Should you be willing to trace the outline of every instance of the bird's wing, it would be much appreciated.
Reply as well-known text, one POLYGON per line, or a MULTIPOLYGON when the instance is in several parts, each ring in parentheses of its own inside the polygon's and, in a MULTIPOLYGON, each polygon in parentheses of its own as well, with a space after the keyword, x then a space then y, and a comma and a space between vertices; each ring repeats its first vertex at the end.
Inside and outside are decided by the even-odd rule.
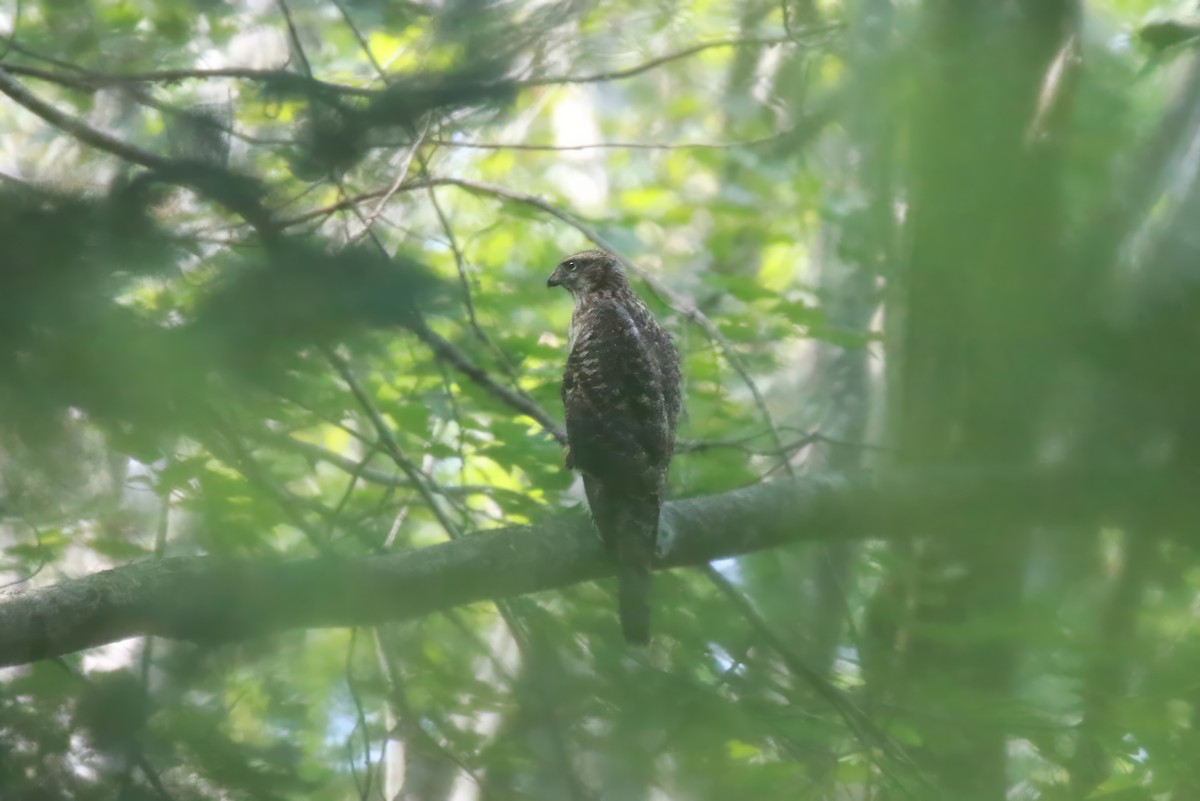
POLYGON ((680 356, 671 336, 657 324, 652 322, 659 371, 664 392, 664 401, 673 446, 673 436, 682 407, 680 356))
POLYGON ((662 377, 648 333, 635 315, 618 303, 604 303, 589 310, 580 321, 579 333, 569 356, 564 377, 564 398, 568 435, 576 467, 614 486, 646 487, 646 481, 664 469, 670 457, 671 433, 662 377))

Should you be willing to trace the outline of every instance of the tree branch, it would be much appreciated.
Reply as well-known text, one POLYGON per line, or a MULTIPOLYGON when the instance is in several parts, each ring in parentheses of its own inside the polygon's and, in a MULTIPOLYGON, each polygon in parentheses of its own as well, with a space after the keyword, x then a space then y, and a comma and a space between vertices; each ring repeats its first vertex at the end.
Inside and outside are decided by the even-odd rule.
MULTIPOLYGON (((562 587, 612 574, 613 568, 583 516, 574 513, 533 526, 496 529, 429 547, 372 557, 249 562, 207 557, 184 557, 141 562, 38 589, 0 594, 0 665, 23 664, 143 634, 211 642, 256 636, 283 629, 362 625, 416 617, 466 604, 562 587)), ((1188 514, 1195 514, 1195 502, 1160 492, 1171 483, 1147 471, 1124 473, 1051 473, 997 474, 958 469, 878 480, 834 474, 805 476, 666 505, 663 525, 675 534, 674 545, 658 568, 687 566, 775 547, 787 542, 910 536, 957 530, 972 531, 977 520, 1052 523, 1138 508, 1160 510, 1166 503, 1188 503, 1188 514)))
POLYGON ((503 403, 521 412, 535 421, 560 444, 566 445, 566 432, 531 398, 516 390, 510 389, 496 381, 488 372, 474 363, 466 353, 428 327, 423 320, 418 319, 406 326, 439 357, 445 360, 474 382, 503 403))
MULTIPOLYGON (((442 184, 459 187, 469 192, 492 196, 508 202, 526 205, 541 210, 574 228, 595 244, 613 254, 626 270, 638 276, 657 297, 686 319, 700 327, 721 352, 730 366, 750 392, 755 405, 772 436, 776 449, 782 453, 785 447, 777 426, 766 404, 765 398, 731 341, 720 331, 719 327, 693 303, 673 290, 656 277, 639 267, 621 253, 619 249, 595 228, 576 216, 537 196, 515 191, 502 186, 456 178, 429 178, 425 181, 430 185, 442 184)), ((791 475, 792 469, 790 461, 785 459, 782 463, 791 475)))
POLYGON ((427 140, 428 144, 461 149, 500 150, 512 150, 554 153, 593 150, 714 150, 748 148, 756 147, 777 141, 793 133, 793 129, 784 129, 770 134, 750 139, 731 141, 631 142, 599 142, 573 145, 534 144, 515 142, 480 142, 433 138, 427 140))
MULTIPOLYGON (((283 69, 258 69, 237 67, 165 69, 133 73, 114 73, 76 68, 72 73, 14 64, 7 64, 3 67, 11 72, 88 93, 104 87, 134 84, 171 84, 189 80, 225 79, 254 81, 278 88, 298 91, 313 89, 336 95, 373 98, 380 94, 379 89, 325 81, 283 69)), ((536 77, 514 82, 520 88, 553 85, 609 82, 636 76, 671 62, 689 57, 711 49, 747 47, 764 47, 797 44, 796 37, 813 37, 813 41, 840 31, 845 24, 833 22, 796 31, 792 36, 759 37, 724 39, 703 42, 653 58, 631 67, 589 74, 536 77)))
MULTIPOLYGON (((764 36, 715 40, 696 44, 675 52, 652 58, 637 65, 622 69, 575 76, 568 75, 528 79, 519 84, 524 87, 565 84, 598 83, 624 79, 642 74, 665 64, 714 48, 765 47, 796 44, 795 36, 764 36)), ((838 32, 844 27, 843 23, 834 22, 795 32, 801 36, 818 37, 838 32)))
POLYGON ((176 166, 178 162, 127 143, 100 130, 93 128, 83 121, 61 111, 31 92, 19 82, 15 80, 6 68, 0 66, 0 91, 31 112, 50 124, 64 131, 85 144, 128 161, 151 169, 168 170, 176 166))
POLYGON ((200 161, 169 158, 138 147, 91 126, 84 121, 65 113, 28 90, 4 68, 0 66, 0 91, 32 113, 90 147, 152 170, 158 178, 176 185, 189 187, 237 214, 259 233, 265 242, 272 241, 277 228, 269 213, 259 200, 257 180, 200 161))

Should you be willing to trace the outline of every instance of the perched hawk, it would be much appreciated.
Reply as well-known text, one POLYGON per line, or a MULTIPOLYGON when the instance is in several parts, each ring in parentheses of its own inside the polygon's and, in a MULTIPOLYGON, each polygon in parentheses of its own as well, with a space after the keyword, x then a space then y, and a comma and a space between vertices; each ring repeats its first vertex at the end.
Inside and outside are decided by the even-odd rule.
POLYGON ((633 292, 614 255, 600 250, 585 250, 562 260, 548 280, 548 287, 562 286, 572 294, 575 304, 569 331, 570 349, 564 373, 562 391, 568 438, 567 467, 582 474, 592 518, 608 551, 618 561, 619 611, 624 636, 629 643, 643 644, 649 641, 651 564, 656 552, 660 513, 680 405, 680 359, 669 335, 657 325, 644 303, 633 292))

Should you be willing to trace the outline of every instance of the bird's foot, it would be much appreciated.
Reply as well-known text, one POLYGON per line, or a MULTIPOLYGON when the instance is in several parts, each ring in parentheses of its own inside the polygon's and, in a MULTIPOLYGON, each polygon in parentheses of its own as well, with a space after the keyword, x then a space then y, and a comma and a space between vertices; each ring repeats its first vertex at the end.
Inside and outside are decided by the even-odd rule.
POLYGON ((676 539, 676 531, 672 522, 669 516, 664 514, 660 521, 659 531, 656 540, 655 555, 655 559, 660 561, 666 558, 672 552, 676 539))
POLYGON ((597 540, 608 554, 615 557, 615 551, 611 543, 607 541, 601 532, 599 525, 596 521, 594 516, 589 516, 592 523, 592 531, 597 540))

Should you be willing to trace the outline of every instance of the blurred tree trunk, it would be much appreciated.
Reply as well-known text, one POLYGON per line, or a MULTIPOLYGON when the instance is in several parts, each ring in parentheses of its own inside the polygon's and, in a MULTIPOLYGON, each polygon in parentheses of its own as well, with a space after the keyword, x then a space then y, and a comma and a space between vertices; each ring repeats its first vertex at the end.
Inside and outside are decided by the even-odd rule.
POLYGON ((544 622, 527 606, 522 606, 519 667, 512 681, 515 704, 506 714, 488 748, 497 758, 487 760, 493 765, 484 775, 480 793, 481 800, 517 797, 550 801, 577 801, 594 797, 595 793, 584 786, 573 762, 571 748, 574 741, 570 727, 574 722, 570 715, 561 711, 571 706, 568 687, 570 674, 544 622), (501 757, 518 749, 527 756, 520 765, 501 757))
POLYGON ((1083 691, 1084 714, 1080 724, 1080 735, 1069 767, 1072 795, 1085 799, 1111 774, 1111 762, 1107 754, 1106 741, 1110 736, 1111 716, 1114 701, 1124 695, 1130 666, 1134 661, 1137 620, 1147 581, 1152 572, 1153 559, 1157 545, 1154 538, 1143 534, 1125 538, 1121 573, 1113 583, 1109 597, 1100 618, 1092 657, 1087 669, 1083 691))
MULTIPOLYGON (((887 48, 892 18, 892 0, 862 0, 855 11, 850 65, 854 86, 844 119, 851 148, 844 156, 848 174, 858 177, 856 184, 842 188, 849 195, 850 217, 824 227, 817 291, 831 328, 853 335, 865 333, 878 306, 876 280, 888 270, 894 236, 891 178, 892 137, 886 124, 889 58, 887 48)), ((816 345, 813 398, 821 408, 819 432, 835 441, 822 446, 808 463, 811 468, 849 472, 864 466, 871 408, 870 351, 866 348, 821 342, 816 345)), ((845 623, 852 575, 850 568, 857 544, 835 543, 817 548, 813 565, 814 614, 810 648, 816 669, 831 673, 845 623)))
MULTIPOLYGON (((1200 429, 1193 402, 1200 392, 1200 373, 1192 359, 1179 359, 1179 351, 1195 353, 1200 315, 1200 240, 1196 222, 1200 217, 1200 62, 1194 54, 1183 66, 1180 90, 1130 175, 1125 196, 1126 225, 1108 237, 1113 249, 1146 230, 1140 254, 1117 275, 1120 333, 1111 365, 1116 367, 1122 388, 1106 409, 1115 423, 1105 430, 1105 456, 1122 447, 1124 458, 1153 449, 1153 442, 1170 441, 1174 481, 1193 492, 1200 455, 1200 429), (1108 441, 1110 431, 1118 432, 1115 443, 1108 441)), ((1138 646, 1143 603, 1153 585, 1172 585, 1166 552, 1180 525, 1152 516, 1127 526, 1121 568, 1100 619, 1082 690, 1084 711, 1069 772, 1073 797, 1090 797, 1111 775, 1135 734, 1125 707, 1134 677, 1140 675, 1144 687, 1171 699, 1162 711, 1161 732, 1176 727, 1169 705, 1180 700, 1190 706, 1190 721, 1179 729, 1164 761, 1176 768, 1172 798, 1194 798, 1200 790, 1200 770, 1195 759, 1200 703, 1194 691, 1165 690, 1175 684, 1169 678, 1197 649, 1195 638, 1184 634, 1166 656, 1138 646)))
POLYGON ((385 750, 381 764, 380 786, 385 801, 441 801, 449 796, 460 768, 421 726, 418 716, 409 704, 398 665, 402 663, 398 655, 403 654, 404 649, 393 627, 374 629, 376 651, 381 676, 387 688, 384 710, 384 719, 388 736, 383 746, 385 750))
MULTIPOLYGON (((985 0, 929 0, 922 12, 922 59, 915 86, 909 265, 894 290, 901 318, 899 352, 892 353, 888 368, 898 370, 892 420, 899 467, 963 464, 1029 465, 1035 457, 1037 415, 1046 393, 1055 323, 1056 275, 1062 269, 1059 222, 1059 162, 1054 134, 1030 137, 1044 83, 1057 54, 1072 34, 1077 11, 1072 0, 1027 0, 1015 9, 985 0)), ((977 535, 954 542, 926 542, 918 547, 912 624, 898 689, 900 702, 913 712, 921 744, 920 763, 949 799, 1002 801, 1006 794, 1006 731, 997 714, 1008 703, 1017 653, 1005 633, 1019 617, 1028 535, 980 520, 977 535)))

